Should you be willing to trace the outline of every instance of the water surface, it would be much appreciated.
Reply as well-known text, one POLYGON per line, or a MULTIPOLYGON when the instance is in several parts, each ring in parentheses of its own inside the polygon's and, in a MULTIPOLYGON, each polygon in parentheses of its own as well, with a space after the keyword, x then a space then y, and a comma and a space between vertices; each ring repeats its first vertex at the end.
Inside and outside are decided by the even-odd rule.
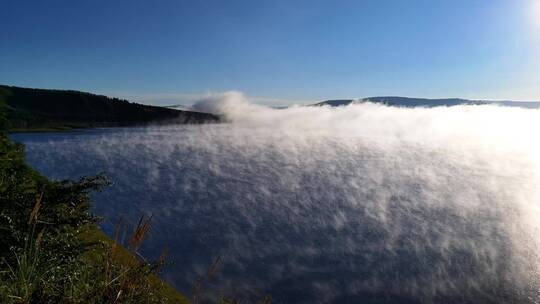
POLYGON ((242 116, 231 124, 85 130, 67 133, 41 133, 13 134, 12 139, 25 143, 28 162, 44 174, 55 179, 74 178, 106 172, 115 183, 103 192, 94 194, 93 212, 105 219, 102 226, 109 234, 119 216, 135 223, 141 214, 152 214, 154 219, 151 236, 141 251, 149 257, 156 257, 164 246, 168 246, 170 263, 162 276, 188 296, 197 275, 205 273, 213 258, 221 256, 221 263, 215 281, 207 288, 250 299, 269 293, 276 303, 416 303, 443 302, 468 303, 520 301, 531 302, 538 300, 538 230, 539 176, 537 135, 539 111, 486 106, 470 106, 435 109, 399 109, 367 104, 342 108, 271 110, 263 116, 242 116), (514 123, 506 127, 500 123, 505 120, 514 123))

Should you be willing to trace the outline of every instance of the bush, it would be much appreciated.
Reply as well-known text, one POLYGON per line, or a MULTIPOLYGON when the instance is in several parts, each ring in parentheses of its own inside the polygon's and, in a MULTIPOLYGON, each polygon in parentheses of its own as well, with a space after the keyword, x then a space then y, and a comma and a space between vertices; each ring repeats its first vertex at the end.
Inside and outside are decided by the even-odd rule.
POLYGON ((187 302, 159 280, 156 275, 163 264, 164 256, 155 263, 147 261, 136 252, 150 227, 150 219, 143 217, 135 229, 126 250, 103 235, 96 226, 98 219, 89 212, 90 205, 89 192, 98 191, 110 183, 104 175, 72 181, 50 181, 27 166, 24 161, 24 150, 22 145, 12 143, 5 134, 0 134, 0 240, 0 303, 170 303, 187 302))

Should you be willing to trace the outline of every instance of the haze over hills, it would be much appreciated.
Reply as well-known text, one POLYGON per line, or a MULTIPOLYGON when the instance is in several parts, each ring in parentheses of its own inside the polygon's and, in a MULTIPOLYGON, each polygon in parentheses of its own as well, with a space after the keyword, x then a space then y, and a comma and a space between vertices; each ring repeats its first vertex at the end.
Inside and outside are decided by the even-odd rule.
POLYGON ((65 90, 59 90, 37 89, 0 85, 0 114, 6 115, 9 130, 65 129, 87 127, 105 127, 173 123, 177 124, 218 122, 220 118, 216 115, 134 103, 119 99, 84 92, 65 90))
POLYGON ((469 105, 482 105, 489 104, 514 107, 531 108, 540 108, 540 102, 501 101, 495 101, 473 100, 455 98, 437 99, 415 98, 392 96, 382 96, 380 97, 370 97, 356 100, 352 99, 344 99, 328 100, 314 104, 313 106, 321 106, 325 105, 332 106, 344 106, 353 103, 369 102, 380 103, 391 106, 412 107, 427 107, 446 106, 469 105))

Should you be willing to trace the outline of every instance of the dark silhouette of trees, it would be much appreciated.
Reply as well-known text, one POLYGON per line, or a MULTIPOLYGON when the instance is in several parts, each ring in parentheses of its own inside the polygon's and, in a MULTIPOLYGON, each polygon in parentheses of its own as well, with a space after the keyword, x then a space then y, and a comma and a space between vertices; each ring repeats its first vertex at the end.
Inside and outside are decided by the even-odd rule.
POLYGON ((24 88, 0 85, 0 105, 0 110, 7 119, 7 128, 12 129, 60 128, 95 127, 142 125, 154 123, 207 123, 218 122, 220 118, 212 114, 177 110, 161 107, 138 104, 119 99, 77 91, 63 90, 51 90, 24 88))

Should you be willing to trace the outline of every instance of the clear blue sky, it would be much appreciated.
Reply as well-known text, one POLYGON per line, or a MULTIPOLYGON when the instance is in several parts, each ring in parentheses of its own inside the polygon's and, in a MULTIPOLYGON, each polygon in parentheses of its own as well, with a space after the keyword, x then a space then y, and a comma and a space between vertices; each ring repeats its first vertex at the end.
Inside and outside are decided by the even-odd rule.
POLYGON ((288 100, 315 100, 383 95, 540 100, 540 0, 416 0, 294 1, 248 0, 138 1, 134 0, 48 1, 3 0, 0 7, 0 83, 20 86, 74 89, 152 100, 162 96, 179 99, 202 93, 239 90, 249 95, 288 100))

